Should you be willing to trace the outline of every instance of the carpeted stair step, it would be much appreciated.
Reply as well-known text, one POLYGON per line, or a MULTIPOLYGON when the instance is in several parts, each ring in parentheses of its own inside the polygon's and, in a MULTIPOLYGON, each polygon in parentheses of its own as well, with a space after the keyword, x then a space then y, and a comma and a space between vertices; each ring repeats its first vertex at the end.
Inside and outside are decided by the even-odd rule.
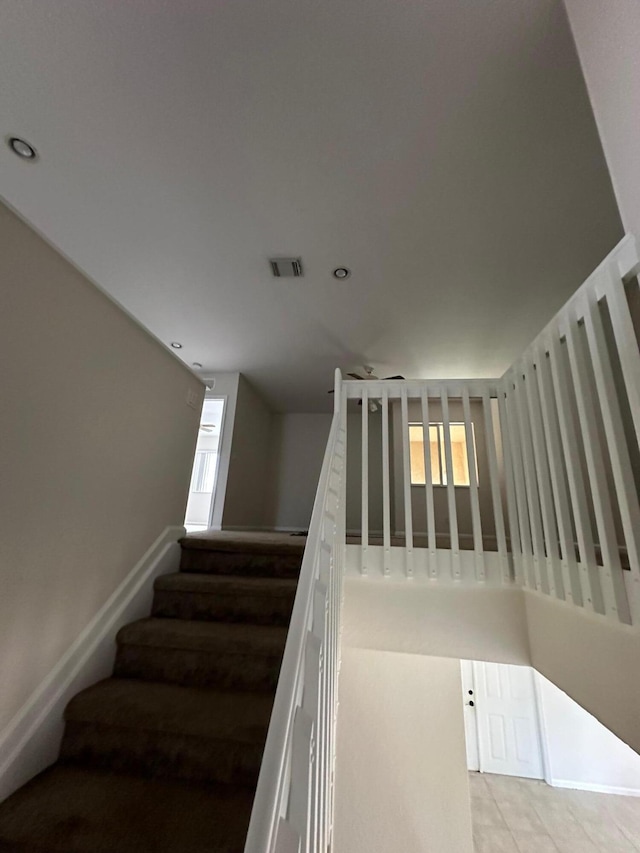
POLYGON ((118 647, 114 672, 115 676, 201 687, 212 686, 241 690, 275 691, 287 633, 287 627, 226 623, 158 618, 151 618, 137 621, 122 628, 117 636, 118 647))
POLYGON ((194 785, 162 780, 149 780, 123 775, 115 775, 55 764, 5 801, 0 814, 0 852, 5 853, 205 853, 239 853, 243 850, 253 797, 253 791, 229 786, 194 785))
POLYGON ((305 544, 305 537, 288 537, 265 534, 261 537, 243 537, 237 534, 218 532, 211 536, 191 534, 181 540, 182 554, 180 567, 182 571, 193 573, 205 573, 225 575, 238 575, 249 577, 298 578, 305 544))
POLYGON ((143 775, 149 778, 157 777, 252 786, 256 784, 273 701, 273 695, 191 688, 133 680, 113 678, 94 685, 72 699, 65 712, 66 725, 61 751, 61 761, 113 772, 143 775))
POLYGON ((289 579, 265 578, 258 577, 246 578, 229 575, 200 574, 180 572, 157 577, 154 588, 153 616, 186 620, 206 620, 232 622, 247 622, 260 625, 288 625, 295 596, 297 581, 289 579))

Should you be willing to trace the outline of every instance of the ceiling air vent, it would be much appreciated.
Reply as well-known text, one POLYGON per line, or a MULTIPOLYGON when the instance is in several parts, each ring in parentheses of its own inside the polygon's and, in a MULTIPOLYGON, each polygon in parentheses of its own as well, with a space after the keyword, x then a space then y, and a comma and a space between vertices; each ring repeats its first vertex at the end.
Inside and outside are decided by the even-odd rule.
POLYGON ((303 274, 302 266, 300 258, 274 258, 269 261, 274 277, 301 277, 303 274))

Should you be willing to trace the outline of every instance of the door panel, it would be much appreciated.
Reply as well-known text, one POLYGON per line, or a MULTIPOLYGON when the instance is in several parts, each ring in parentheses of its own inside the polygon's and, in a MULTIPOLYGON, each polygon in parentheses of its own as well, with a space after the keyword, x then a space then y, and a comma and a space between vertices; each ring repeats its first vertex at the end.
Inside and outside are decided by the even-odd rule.
POLYGON ((543 778, 543 770, 537 710, 532 669, 528 667, 500 664, 473 662, 473 669, 475 700, 475 713, 479 752, 479 769, 484 772, 533 778, 543 778))

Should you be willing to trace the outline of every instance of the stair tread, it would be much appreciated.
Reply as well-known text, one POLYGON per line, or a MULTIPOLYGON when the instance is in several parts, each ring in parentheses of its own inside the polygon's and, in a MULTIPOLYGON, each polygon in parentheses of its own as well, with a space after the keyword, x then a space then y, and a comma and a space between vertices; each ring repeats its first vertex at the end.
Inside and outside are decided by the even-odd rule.
POLYGON ((100 725, 123 729, 149 730, 171 734, 254 743, 264 743, 273 704, 273 694, 186 687, 162 682, 149 682, 132 679, 109 678, 82 691, 68 703, 64 718, 70 722, 100 725))
POLYGON ((188 534, 180 540, 181 547, 185 549, 240 553, 255 555, 273 555, 280 556, 298 555, 302 557, 306 543, 306 536, 293 536, 289 534, 222 531, 205 531, 188 534))
POLYGON ((199 574, 184 571, 160 576, 155 580, 154 590, 199 593, 204 593, 228 595, 244 595, 248 594, 272 597, 289 596, 296 591, 297 583, 295 579, 284 579, 268 577, 246 577, 231 575, 199 574))
POLYGON ((0 812, 0 849, 39 853, 167 853, 239 853, 243 848, 254 794, 252 790, 235 786, 187 783, 173 780, 147 779, 59 765, 54 765, 21 789, 4 803, 0 812))
POLYGON ((282 655, 288 631, 288 627, 240 623, 236 623, 151 617, 134 622, 122 628, 117 635, 117 642, 121 645, 135 645, 214 652, 224 650, 225 654, 282 655))

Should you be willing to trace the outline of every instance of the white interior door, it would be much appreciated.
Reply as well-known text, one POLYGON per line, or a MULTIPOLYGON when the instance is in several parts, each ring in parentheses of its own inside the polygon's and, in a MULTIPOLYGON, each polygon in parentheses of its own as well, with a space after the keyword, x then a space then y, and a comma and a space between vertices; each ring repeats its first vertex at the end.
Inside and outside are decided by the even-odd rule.
POLYGON ((473 662, 474 702, 479 752, 479 769, 483 772, 540 779, 544 777, 539 726, 533 674, 531 667, 479 662, 473 662))
POLYGON ((472 661, 461 660, 461 668, 464 708, 464 718, 467 761, 467 768, 471 771, 480 771, 477 723, 475 705, 475 688, 472 661))

